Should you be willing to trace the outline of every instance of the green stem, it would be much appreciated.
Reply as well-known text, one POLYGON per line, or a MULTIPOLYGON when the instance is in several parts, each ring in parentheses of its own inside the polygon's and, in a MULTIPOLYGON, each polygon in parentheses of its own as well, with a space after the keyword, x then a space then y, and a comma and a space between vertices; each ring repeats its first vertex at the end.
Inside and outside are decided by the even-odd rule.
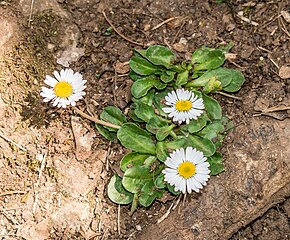
POLYGON ((136 192, 133 197, 133 199, 131 207, 130 215, 132 215, 137 208, 138 206, 138 195, 136 192))
POLYGON ((117 125, 107 122, 106 122, 95 117, 93 117, 83 112, 76 107, 73 107, 74 111, 83 117, 96 123, 105 126, 117 129, 119 129, 122 127, 118 125, 117 125))

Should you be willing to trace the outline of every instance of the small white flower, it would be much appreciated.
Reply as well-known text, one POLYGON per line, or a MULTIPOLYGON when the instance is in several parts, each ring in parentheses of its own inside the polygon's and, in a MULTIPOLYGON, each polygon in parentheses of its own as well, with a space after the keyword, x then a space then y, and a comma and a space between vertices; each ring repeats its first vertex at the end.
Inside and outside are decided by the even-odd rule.
POLYGON ((52 101, 54 106, 65 108, 69 105, 75 106, 77 101, 83 98, 85 94, 83 90, 87 87, 85 86, 86 80, 82 80, 82 76, 79 72, 75 72, 71 69, 60 70, 60 73, 54 70, 54 77, 49 76, 47 75, 44 82, 52 88, 42 87, 40 95, 45 98, 42 101, 47 102, 52 101))
POLYGON ((169 93, 168 94, 165 98, 166 101, 165 104, 171 107, 165 107, 161 109, 166 113, 169 113, 168 117, 172 118, 173 116, 173 121, 177 121, 180 125, 182 122, 186 122, 188 124, 191 119, 197 119, 203 112, 204 107, 203 100, 202 98, 197 98, 192 91, 182 89, 178 89, 175 91, 173 91, 169 93))
POLYGON ((191 194, 192 190, 197 192, 205 186, 207 181, 209 178, 210 169, 209 171, 209 164, 206 157, 204 157, 203 153, 191 147, 187 147, 186 150, 182 148, 171 153, 170 156, 166 159, 165 164, 168 168, 165 168, 162 172, 165 176, 165 181, 171 185, 175 186, 174 191, 181 191, 184 195, 186 191, 191 194))

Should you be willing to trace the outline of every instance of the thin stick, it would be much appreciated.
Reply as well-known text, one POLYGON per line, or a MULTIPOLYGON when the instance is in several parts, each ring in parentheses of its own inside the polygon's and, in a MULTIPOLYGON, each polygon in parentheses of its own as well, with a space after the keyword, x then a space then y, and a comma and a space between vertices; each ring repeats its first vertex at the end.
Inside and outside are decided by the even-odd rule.
POLYGON ((264 110, 261 110, 261 113, 258 113, 253 115, 254 117, 264 115, 268 113, 276 112, 277 111, 281 111, 290 110, 290 106, 274 106, 276 107, 272 107, 264 110))
POLYGON ((179 203, 181 199, 182 194, 180 194, 175 204, 172 209, 173 210, 175 210, 179 203))
POLYGON ((0 194, 0 197, 8 195, 19 194, 24 194, 27 192, 25 191, 15 190, 13 191, 8 191, 0 194))
POLYGON ((73 109, 74 109, 76 113, 77 113, 83 117, 96 123, 99 124, 109 127, 117 129, 120 129, 121 127, 122 126, 115 125, 108 122, 103 121, 98 119, 98 118, 90 116, 87 114, 78 109, 79 108, 74 107, 73 109))
POLYGON ((253 21, 248 18, 245 17, 238 14, 237 15, 241 20, 246 22, 254 26, 258 26, 259 24, 257 22, 253 21))
POLYGON ((143 48, 144 44, 136 42, 128 38, 118 31, 112 23, 108 18, 105 13, 104 11, 102 12, 106 20, 116 33, 121 37, 129 42, 134 44, 137 45, 142 46, 143 48))
POLYGON ((172 42, 172 44, 175 43, 176 39, 184 26, 186 22, 185 20, 189 17, 185 17, 183 20, 183 22, 175 36, 172 42))
POLYGON ((269 60, 279 69, 280 69, 279 65, 269 56, 268 55, 269 60))
POLYGON ((37 182, 35 186, 35 197, 32 211, 34 215, 36 208, 38 201, 38 190, 40 183, 44 168, 45 167, 46 159, 47 152, 45 152, 45 153, 42 160, 39 172, 39 174, 37 182))
POLYGON ((121 234, 120 227, 120 203, 118 206, 117 220, 117 224, 118 234, 120 235, 121 234))
POLYGON ((176 16, 178 17, 172 17, 162 22, 156 26, 151 29, 151 31, 158 29, 158 28, 167 23, 171 21, 182 17, 180 16, 176 16))
POLYGON ((229 94, 222 92, 217 92, 218 94, 231 98, 239 100, 243 100, 242 99, 241 97, 233 96, 229 94))
POLYGON ((28 22, 28 26, 29 28, 32 20, 32 15, 34 3, 34 0, 31 0, 30 11, 28 22))
POLYGON ((23 151, 25 151, 26 153, 27 149, 21 146, 15 142, 8 138, 2 134, 0 132, 0 137, 7 141, 8 142, 14 145, 23 151))
POLYGON ((161 222, 167 218, 170 213, 172 208, 173 208, 174 202, 172 202, 172 203, 164 215, 163 215, 157 220, 157 224, 161 223, 161 222))

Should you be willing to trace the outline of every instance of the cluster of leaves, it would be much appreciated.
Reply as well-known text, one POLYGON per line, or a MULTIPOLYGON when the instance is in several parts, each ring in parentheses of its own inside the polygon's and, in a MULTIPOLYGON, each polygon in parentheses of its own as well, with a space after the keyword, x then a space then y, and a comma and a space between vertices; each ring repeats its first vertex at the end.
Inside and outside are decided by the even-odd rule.
POLYGON ((216 175, 223 171, 222 156, 217 150, 220 146, 225 136, 233 127, 227 118, 222 115, 222 110, 218 102, 207 94, 219 91, 234 92, 238 91, 244 82, 244 77, 239 71, 221 67, 225 60, 225 53, 229 50, 229 46, 218 49, 203 47, 193 52, 191 62, 175 63, 176 55, 169 49, 163 46, 155 45, 145 50, 135 50, 130 62, 131 71, 130 76, 134 81, 131 90, 133 97, 129 112, 126 117, 117 107, 111 106, 106 107, 100 116, 101 119, 120 126, 120 130, 96 124, 97 129, 103 136, 112 141, 117 138, 122 145, 132 151, 124 156, 120 163, 120 167, 123 172, 122 176, 115 175, 111 178, 108 188, 108 197, 117 204, 127 204, 132 203, 132 212, 139 204, 148 207, 157 198, 162 197, 163 193, 167 190, 176 195, 181 193, 174 191, 174 187, 164 182, 164 175, 162 171, 165 167, 164 162, 173 150, 191 146, 202 152, 207 158, 210 165, 211 175, 216 175), (198 97, 203 98, 205 109, 204 113, 196 120, 191 120, 189 124, 175 125, 163 111, 165 96, 171 91, 179 88, 191 89, 198 97))

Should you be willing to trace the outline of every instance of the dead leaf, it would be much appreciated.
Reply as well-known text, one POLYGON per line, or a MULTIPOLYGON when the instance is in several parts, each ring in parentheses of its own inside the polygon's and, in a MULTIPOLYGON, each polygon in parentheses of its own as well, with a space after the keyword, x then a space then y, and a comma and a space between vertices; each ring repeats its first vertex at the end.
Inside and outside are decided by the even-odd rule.
POLYGON ((290 13, 286 11, 281 11, 281 14, 287 23, 290 23, 290 13))
POLYGON ((117 73, 121 74, 125 74, 129 72, 130 70, 129 62, 123 62, 117 61, 115 65, 115 69, 117 73))
POLYGON ((279 76, 283 79, 285 79, 290 78, 290 67, 288 66, 282 66, 279 70, 279 76))

